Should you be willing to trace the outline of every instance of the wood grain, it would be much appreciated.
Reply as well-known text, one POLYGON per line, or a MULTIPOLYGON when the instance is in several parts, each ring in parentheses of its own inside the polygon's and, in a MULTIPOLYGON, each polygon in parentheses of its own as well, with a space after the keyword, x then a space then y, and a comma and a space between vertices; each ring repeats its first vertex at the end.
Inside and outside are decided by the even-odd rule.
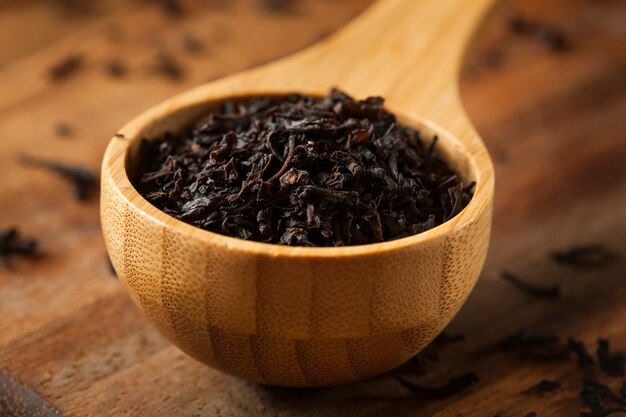
MULTIPOLYGON (((468 62, 462 88, 466 108, 494 157, 497 176, 493 238, 484 273, 450 331, 466 333, 467 340, 441 350, 438 362, 411 380, 438 385, 458 373, 475 369, 482 381, 465 393, 450 399, 425 402, 414 398, 388 376, 332 389, 299 391, 265 388, 202 367, 164 340, 140 315, 115 279, 110 279, 99 228, 96 202, 80 205, 71 200, 64 184, 42 172, 28 171, 15 164, 15 154, 24 151, 97 167, 109 135, 129 117, 174 93, 227 72, 236 72, 254 60, 267 60, 295 49, 318 36, 318 25, 331 18, 336 26, 366 4, 358 1, 342 2, 330 11, 300 15, 259 15, 266 31, 281 25, 292 35, 298 22, 300 40, 271 41, 260 48, 253 38, 271 35, 252 32, 252 13, 238 1, 230 10, 191 16, 174 25, 150 7, 138 10, 142 25, 127 17, 120 24, 132 37, 126 44, 132 71, 125 81, 110 80, 102 72, 100 63, 123 53, 107 38, 106 23, 13 62, 0 73, 0 138, 0 217, 3 225, 21 224, 25 234, 41 237, 46 257, 35 263, 18 260, 0 274, 0 362, 69 416, 100 415, 191 415, 370 416, 526 415, 531 410, 542 416, 578 415, 581 374, 572 360, 548 364, 536 363, 496 349, 499 339, 525 326, 580 338, 592 348, 598 336, 608 337, 616 348, 626 348, 624 240, 626 236, 626 144, 626 111, 624 3, 619 1, 529 0, 511 2, 507 8, 561 29, 573 44, 565 54, 551 54, 540 44, 506 31, 506 13, 494 16, 468 62), (188 21, 197 22, 203 35, 216 28, 202 21, 223 22, 230 31, 231 41, 212 54, 189 58, 194 67, 182 84, 142 72, 153 53, 138 44, 157 30, 175 46, 188 21), (620 255, 621 259, 596 270, 577 270, 553 264, 547 254, 553 249, 597 241, 620 255), (76 48, 98 44, 102 58, 88 59, 86 68, 66 83, 49 85, 44 70, 76 48), (498 278, 504 268, 536 283, 560 283, 564 297, 552 302, 530 298, 498 278), (541 397, 525 397, 519 393, 545 377, 561 380, 562 390, 541 397), (55 138, 51 129, 59 118, 73 123, 78 128, 72 141, 55 138), (233 23, 236 16, 245 16, 246 27, 233 23), (247 57, 228 51, 238 46, 247 57), (98 101, 88 92, 98 90, 98 101)), ((617 388, 622 379, 604 380, 617 388)), ((397 370, 411 377, 411 366, 397 370)), ((322 7, 326 2, 320 1, 304 7, 322 7)))

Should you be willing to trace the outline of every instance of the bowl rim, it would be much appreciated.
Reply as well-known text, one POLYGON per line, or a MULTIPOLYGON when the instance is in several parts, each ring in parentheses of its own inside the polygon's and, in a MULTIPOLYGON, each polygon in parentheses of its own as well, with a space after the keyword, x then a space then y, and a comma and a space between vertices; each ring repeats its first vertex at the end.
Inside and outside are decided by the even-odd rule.
MULTIPOLYGON (((208 94, 204 85, 182 93, 151 108, 133 119, 121 128, 112 138, 107 146, 102 163, 102 177, 109 176, 114 190, 125 201, 126 205, 153 223, 213 246, 243 253, 273 257, 306 258, 322 258, 355 257, 406 249, 431 241, 438 241, 473 222, 486 210, 490 209, 494 185, 493 165, 485 147, 470 150, 468 145, 434 122, 419 115, 398 111, 385 104, 386 108, 399 118, 401 123, 418 129, 423 128, 444 138, 445 148, 455 146, 461 150, 477 182, 472 198, 466 207, 454 217, 439 225, 424 232, 394 240, 358 245, 338 247, 312 247, 292 246, 246 240, 209 231, 187 223, 172 216, 155 207, 136 190, 127 174, 127 158, 131 144, 140 139, 145 129, 157 122, 194 107, 209 106, 213 103, 229 99, 240 99, 256 96, 282 96, 295 91, 259 90, 249 90, 208 94)), ((302 90, 295 93, 306 95, 321 96, 325 93, 302 90)), ((481 143, 480 139, 472 127, 472 132, 481 143)), ((476 139, 470 143, 475 146, 476 139)), ((106 193, 100 193, 103 199, 106 193)))

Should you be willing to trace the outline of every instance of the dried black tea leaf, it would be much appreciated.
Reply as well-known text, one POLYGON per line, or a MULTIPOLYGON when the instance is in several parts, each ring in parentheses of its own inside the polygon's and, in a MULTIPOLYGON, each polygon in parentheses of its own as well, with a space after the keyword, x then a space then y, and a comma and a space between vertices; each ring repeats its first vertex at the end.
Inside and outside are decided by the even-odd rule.
POLYGON ((267 12, 274 13, 286 13, 293 12, 295 7, 295 0, 259 0, 259 7, 263 10, 267 12))
POLYGON ((398 376, 394 377, 398 382, 410 391, 417 397, 423 399, 439 399, 453 396, 463 391, 472 385, 476 384, 479 380, 478 376, 473 371, 453 378, 443 385, 438 387, 431 387, 419 385, 398 376))
POLYGON ((545 379, 543 380, 524 391, 522 393, 526 395, 537 394, 541 394, 557 390, 561 388, 561 385, 559 381, 547 380, 545 379))
POLYGON ((461 334, 450 334, 444 331, 437 336, 427 347, 412 357, 410 359, 407 363, 411 365, 410 370, 414 373, 421 373, 427 370, 428 367, 439 360, 439 350, 449 345, 465 340, 465 335, 461 334))
POLYGON ((430 344, 437 348, 441 348, 451 344, 465 340, 465 335, 460 333, 456 334, 451 334, 445 331, 437 336, 430 344))
POLYGON ((54 127, 54 131, 57 137, 62 138, 71 138, 74 134, 75 130, 73 126, 71 124, 64 122, 58 122, 54 127))
POLYGON ((117 278, 117 273, 110 258, 107 253, 106 258, 106 260, 108 268, 110 272, 113 277, 117 278))
POLYGON ((539 297, 546 298, 558 298, 560 295, 560 287, 556 284, 548 286, 540 286, 531 284, 524 281, 519 277, 515 275, 505 271, 501 273, 502 278, 528 294, 539 297))
POLYGON ((24 155, 20 160, 24 165, 42 168, 54 173, 70 182, 73 185, 76 198, 81 201, 87 200, 98 188, 98 177, 90 170, 84 167, 69 165, 57 162, 49 161, 24 155))
POLYGON ((585 346, 582 342, 572 338, 568 339, 568 345, 571 351, 575 353, 578 359, 578 364, 580 368, 587 372, 592 372, 595 368, 595 363, 593 358, 585 346))
POLYGON ((204 3, 209 7, 213 9, 222 9, 232 5, 232 4, 231 0, 205 0, 204 3))
POLYGON ((0 229, 0 266, 8 264, 9 258, 12 256, 29 257, 34 257, 37 253, 38 243, 35 239, 29 238, 21 238, 18 230, 14 227, 6 229, 0 229))
POLYGON ((570 351, 568 347, 560 345, 556 345, 540 349, 531 349, 520 352, 522 357, 533 360, 541 362, 548 362, 561 361, 567 359, 570 355, 570 351))
POLYGON ((535 412, 530 412, 526 414, 526 417, 537 417, 537 413, 535 412))
POLYGON ((598 394, 603 400, 607 400, 612 401, 620 405, 626 405, 626 399, 621 398, 614 393, 609 387, 591 378, 585 378, 583 381, 583 391, 598 394))
POLYGON ((511 335, 501 341, 499 346, 503 349, 517 352, 521 357, 537 361, 544 362, 560 361, 569 358, 569 348, 558 343, 558 336, 548 333, 541 333, 525 329, 511 335))
POLYGON ((600 367, 604 372, 611 376, 624 376, 624 369, 626 362, 626 352, 620 351, 611 352, 608 339, 599 339, 598 341, 597 356, 600 367))
POLYGON ((496 69, 501 68, 506 59, 506 54, 504 48, 492 48, 485 53, 483 57, 483 62, 486 67, 492 69, 496 69))
POLYGON ((438 356, 434 354, 421 351, 409 359, 409 362, 412 366, 413 371, 420 372, 425 371, 428 366, 439 360, 438 356))
POLYGON ((394 115, 383 109, 383 98, 373 97, 358 102, 339 90, 332 90, 328 96, 320 98, 292 94, 282 97, 262 97, 222 102, 220 111, 206 116, 178 137, 169 133, 152 141, 144 140, 140 149, 142 167, 134 182, 139 192, 156 207, 181 220, 201 228, 225 235, 267 243, 302 246, 338 246, 357 245, 399 239, 431 229, 457 215, 470 201, 473 184, 465 184, 435 153, 436 140, 426 142, 418 131, 398 124, 394 115))
POLYGON ((559 263, 580 268, 593 268, 603 266, 617 258, 615 254, 600 245, 588 245, 586 246, 576 246, 564 250, 552 252, 551 256, 553 260, 559 263))
POLYGON ((68 16, 79 16, 88 15, 94 12, 94 2, 90 1, 78 0, 48 0, 50 4, 58 10, 64 15, 68 16))
POLYGON ((583 389, 580 395, 581 400, 584 406, 590 408, 591 412, 589 413, 584 412, 580 413, 579 417, 598 417, 603 416, 608 414, 604 414, 604 402, 601 395, 595 392, 583 389))
POLYGON ((183 49, 187 52, 191 54, 197 54, 203 51, 205 46, 203 42, 196 36, 190 33, 185 33, 182 38, 182 43, 183 49))
POLYGON ((626 381, 624 381, 621 386, 620 390, 620 394, 622 397, 622 398, 626 400, 626 381))
POLYGON ((128 70, 124 62, 119 59, 112 59, 106 63, 106 71, 111 77, 116 78, 124 78, 127 74, 128 70))
POLYGON ((50 67, 48 71, 48 75, 52 81, 61 81, 66 79, 73 75, 84 65, 85 59, 84 55, 80 54, 75 54, 67 57, 50 67))
POLYGON ((180 0, 146 0, 146 1, 155 5, 160 9, 166 14, 171 17, 177 18, 182 16, 184 13, 183 5, 182 7, 180 0))
POLYGON ((584 412, 580 414, 580 416, 591 417, 602 417, 617 413, 626 413, 626 408, 622 407, 605 407, 605 401, 613 402, 621 406, 626 406, 626 400, 618 396, 607 386, 597 381, 590 378, 585 378, 583 381, 583 389, 580 395, 583 405, 589 408, 591 412, 584 412))
POLYGON ((530 39, 535 40, 553 52, 563 52, 569 49, 569 44, 564 35, 555 29, 543 24, 529 20, 519 16, 514 16, 508 20, 508 27, 513 33, 528 37, 530 39))
POLYGON ((182 81, 185 75, 185 72, 182 66, 174 56, 165 51, 161 50, 156 56, 156 60, 154 66, 153 64, 152 70, 154 73, 162 75, 171 80, 176 81, 182 81))
POLYGON ((523 329, 510 335, 501 341, 500 346, 506 349, 513 349, 530 347, 554 345, 558 342, 559 338, 558 336, 550 333, 542 333, 527 329, 523 329))
POLYGON ((587 412, 581 412, 578 417, 605 417, 609 416, 613 414, 622 414, 626 413, 626 408, 620 407, 611 407, 613 408, 599 409, 595 410, 589 413, 587 412))

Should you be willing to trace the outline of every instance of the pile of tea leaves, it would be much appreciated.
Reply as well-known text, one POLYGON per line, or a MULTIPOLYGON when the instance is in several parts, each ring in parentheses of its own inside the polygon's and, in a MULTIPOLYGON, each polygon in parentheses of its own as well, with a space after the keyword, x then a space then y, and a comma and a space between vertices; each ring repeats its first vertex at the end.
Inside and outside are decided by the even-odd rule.
POLYGON ((333 90, 325 97, 319 98, 293 94, 281 97, 258 97, 221 103, 220 112, 206 115, 181 135, 166 134, 153 140, 143 140, 140 151, 140 168, 134 183, 139 192, 156 207, 185 222, 216 233, 261 242, 300 246, 347 246, 394 240, 426 231, 457 215, 469 202, 474 184, 466 184, 441 160, 435 156, 436 137, 425 139, 415 130, 398 124, 395 116, 384 109, 384 100, 378 96, 356 101, 342 91, 333 90))

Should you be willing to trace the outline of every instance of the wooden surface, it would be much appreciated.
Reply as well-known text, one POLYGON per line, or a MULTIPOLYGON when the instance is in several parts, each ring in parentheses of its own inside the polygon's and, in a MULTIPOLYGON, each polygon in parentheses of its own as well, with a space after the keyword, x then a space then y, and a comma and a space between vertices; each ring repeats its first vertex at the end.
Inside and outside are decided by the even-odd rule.
MULTIPOLYGON (((20 25, 12 35, 13 56, 2 58, 4 68, 0 74, 0 212, 1 226, 19 224, 26 235, 40 237, 44 256, 36 261, 17 260, 0 272, 0 364, 66 415, 221 415, 338 416, 523 415, 532 410, 543 416, 578 415, 581 374, 570 361, 540 364, 494 348, 501 338, 526 326, 580 338, 591 347, 598 336, 608 337, 616 347, 626 348, 625 308, 626 168, 626 98, 625 7, 623 1, 533 0, 511 2, 512 10, 560 28, 571 39, 569 51, 553 55, 541 44, 505 31, 502 15, 493 17, 486 37, 469 58, 462 88, 465 106, 495 159, 497 178, 493 236, 486 267, 470 299, 451 326, 452 332, 463 332, 468 339, 440 351, 440 360, 418 376, 405 366, 399 370, 418 382, 439 384, 463 371, 475 370, 482 381, 464 393, 449 399, 426 402, 415 398, 389 376, 332 389, 298 391, 257 386, 200 366, 166 341, 145 320, 110 273, 105 260, 96 199, 83 205, 72 200, 66 186, 44 172, 27 170, 14 162, 21 151, 78 163, 97 169, 107 139, 124 121, 153 104, 189 87, 295 50, 356 14, 367 2, 353 0, 336 5, 329 1, 305 2, 307 13, 268 15, 242 3, 173 20, 147 5, 128 3, 95 18, 70 35, 58 31, 37 42, 28 40, 29 25, 20 25), (179 57, 186 57, 177 46, 182 32, 196 30, 204 38, 225 36, 228 41, 184 59, 189 75, 183 82, 175 82, 146 70, 153 57, 153 38, 161 38, 179 57), (595 270, 577 270, 554 264, 548 257, 549 250, 585 243, 602 243, 623 258, 595 270), (537 299, 520 292, 498 276, 504 268, 536 283, 561 283, 564 295, 558 300, 537 299), (45 69, 75 50, 88 52, 85 68, 61 83, 50 84, 45 69), (132 69, 125 81, 107 78, 101 65, 112 56, 125 56, 132 69), (544 378, 560 379, 563 389, 543 396, 526 397, 519 393, 544 378), (52 128, 60 119, 77 126, 73 139, 57 139, 52 128)), ((10 2, 28 20, 40 2, 10 2)), ((603 379, 616 388, 621 379, 603 379)))
POLYGON ((293 57, 196 88, 156 106, 121 128, 108 146, 102 165, 101 215, 105 243, 119 277, 143 312, 167 338, 193 357, 227 373, 265 384, 290 387, 330 386, 363 380, 389 371, 413 356, 439 334, 457 313, 476 283, 487 253, 492 213, 494 175, 493 166, 483 145, 465 116, 458 95, 458 75, 464 50, 479 22, 494 2, 488 0, 476 1, 462 8, 463 1, 439 3, 404 0, 382 0, 336 35, 293 57), (214 101, 235 97, 303 91, 323 95, 337 84, 356 97, 378 94, 386 98, 388 107, 429 138, 438 135, 438 150, 467 182, 475 181, 474 196, 462 212, 436 229, 392 242, 336 248, 305 248, 262 244, 207 232, 168 216, 145 200, 131 185, 133 161, 141 141, 184 129, 208 111, 214 101), (430 79, 429 89, 417 90, 423 79, 430 79), (361 62, 361 70, 353 70, 352 63, 361 62), (455 24, 442 35, 440 29, 455 24), (428 128, 435 122, 444 128, 428 128))

